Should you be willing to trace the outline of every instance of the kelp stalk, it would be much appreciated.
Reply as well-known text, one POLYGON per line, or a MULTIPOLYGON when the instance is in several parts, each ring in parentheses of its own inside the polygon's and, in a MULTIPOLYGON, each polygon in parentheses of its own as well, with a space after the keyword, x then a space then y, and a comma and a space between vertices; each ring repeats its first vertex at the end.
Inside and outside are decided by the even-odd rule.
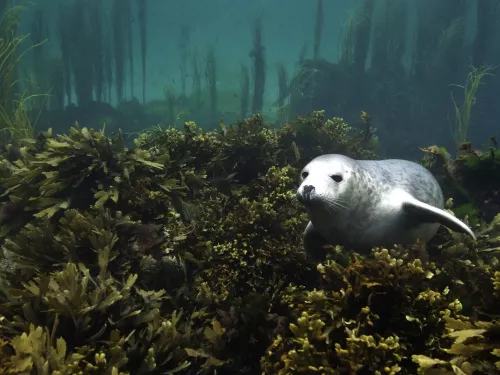
POLYGON ((323 32, 323 20, 324 22, 323 13, 323 0, 317 0, 316 17, 315 27, 314 34, 314 52, 313 50, 314 56, 314 60, 317 60, 319 58, 321 41, 323 32))
POLYGON ((93 51, 92 55, 94 75, 94 85, 96 100, 101 102, 103 99, 103 92, 105 83, 104 72, 104 42, 105 38, 103 24, 102 5, 100 1, 95 1, 90 4, 91 8, 90 13, 90 23, 92 26, 92 38, 93 51))
POLYGON ((285 99, 289 96, 288 77, 286 69, 282 63, 277 64, 278 87, 279 91, 278 97, 275 104, 278 108, 278 121, 280 125, 284 124, 286 122, 285 105, 285 99))
POLYGON ((134 96, 134 61, 133 38, 133 28, 129 25, 133 25, 133 18, 130 0, 122 0, 124 11, 125 25, 127 25, 125 28, 126 34, 125 51, 126 59, 128 63, 129 72, 130 88, 130 97, 133 98, 134 96))
POLYGON ((193 95, 195 109, 197 114, 201 114, 202 104, 202 92, 201 71, 200 62, 199 62, 196 50, 191 57, 192 69, 193 80, 192 85, 192 97, 193 95))
POLYGON ((138 19, 140 40, 142 71, 142 98, 143 104, 145 103, 146 91, 146 64, 147 42, 147 5, 146 0, 138 0, 138 19))
POLYGON ((84 2, 78 1, 72 5, 69 19, 67 19, 70 36, 71 50, 70 54, 71 58, 71 66, 73 71, 74 81, 74 87, 79 105, 85 105, 93 100, 94 78, 93 59, 93 54, 88 52, 93 50, 96 36, 91 29, 89 21, 89 16, 90 10, 84 2))
POLYGON ((189 25, 181 25, 179 45, 178 43, 180 58, 180 71, 181 89, 181 93, 184 97, 186 94, 186 83, 188 74, 187 69, 189 55, 190 33, 191 29, 189 25))
POLYGON ((63 69, 64 85, 65 96, 67 97, 67 104, 72 104, 72 86, 71 63, 71 46, 72 46, 70 33, 69 32, 69 25, 67 21, 69 17, 69 10, 67 5, 59 5, 58 20, 58 28, 60 48, 61 57, 63 69))
POLYGON ((240 90, 239 94, 240 98, 240 116, 243 120, 247 115, 249 103, 250 93, 250 80, 249 71, 248 67, 242 64, 241 67, 241 75, 240 90))
POLYGON ((217 67, 216 62, 215 49, 213 45, 209 47, 206 59, 205 76, 210 98, 210 114, 212 123, 216 121, 217 111, 217 67))
POLYGON ((252 107, 252 112, 257 113, 261 112, 263 108, 263 102, 264 98, 266 74, 265 70, 264 47, 262 41, 262 14, 254 20, 253 29, 253 48, 250 53, 250 57, 253 58, 253 77, 254 81, 252 107))
POLYGON ((126 21, 125 16, 126 15, 122 0, 114 0, 112 10, 112 20, 111 20, 113 35, 113 48, 114 68, 114 72, 116 96, 117 101, 121 102, 124 97, 125 72, 126 52, 126 41, 125 37, 126 33, 125 29, 129 27, 125 22, 126 21))

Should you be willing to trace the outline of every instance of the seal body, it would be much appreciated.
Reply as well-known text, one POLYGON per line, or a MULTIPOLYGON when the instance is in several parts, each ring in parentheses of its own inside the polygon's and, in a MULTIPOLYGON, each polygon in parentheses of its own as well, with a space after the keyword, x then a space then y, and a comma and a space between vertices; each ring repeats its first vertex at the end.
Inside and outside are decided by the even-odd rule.
POLYGON ((343 155, 329 154, 314 158, 301 172, 301 183, 297 191, 297 199, 303 203, 311 220, 304 233, 304 244, 306 251, 311 258, 322 258, 322 246, 327 243, 339 245, 359 251, 367 251, 377 246, 390 247, 397 244, 413 244, 419 239, 427 243, 436 233, 441 223, 452 229, 467 233, 475 238, 473 233, 468 226, 443 209, 444 205, 443 193, 436 179, 426 168, 414 162, 396 159, 378 160, 356 160, 343 155))

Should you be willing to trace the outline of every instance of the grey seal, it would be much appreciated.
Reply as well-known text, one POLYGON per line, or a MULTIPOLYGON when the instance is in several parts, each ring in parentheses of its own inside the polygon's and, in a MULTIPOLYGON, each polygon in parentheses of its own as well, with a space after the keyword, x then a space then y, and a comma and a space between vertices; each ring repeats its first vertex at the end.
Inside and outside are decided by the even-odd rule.
POLYGON ((323 260, 326 254, 322 247, 326 244, 340 245, 359 252, 366 252, 375 247, 391 247, 397 244, 405 245, 416 243, 417 239, 427 242, 433 238, 441 224, 455 231, 465 233, 476 239, 472 230, 464 223, 451 214, 444 210, 444 200, 442 191, 436 179, 426 168, 414 162, 397 159, 373 160, 356 160, 340 154, 327 154, 315 158, 306 165, 301 172, 301 182, 296 194, 299 201, 304 205, 310 220, 303 234, 304 247, 308 257, 317 261, 323 260))

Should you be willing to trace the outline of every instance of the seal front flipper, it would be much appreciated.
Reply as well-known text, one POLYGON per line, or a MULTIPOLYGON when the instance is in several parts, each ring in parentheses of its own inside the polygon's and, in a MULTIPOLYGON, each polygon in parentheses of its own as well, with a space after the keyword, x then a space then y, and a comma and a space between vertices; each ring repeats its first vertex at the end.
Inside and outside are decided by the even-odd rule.
POLYGON ((326 252, 323 246, 330 244, 316 229, 310 221, 304 230, 303 237, 303 243, 306 255, 309 259, 315 262, 323 262, 326 258, 326 252))
POLYGON ((446 211, 420 201, 416 199, 409 194, 404 192, 404 195, 402 203, 403 209, 410 214, 415 214, 424 220, 430 222, 437 222, 455 231, 468 234, 476 241, 476 237, 472 230, 464 223, 460 220, 446 211))

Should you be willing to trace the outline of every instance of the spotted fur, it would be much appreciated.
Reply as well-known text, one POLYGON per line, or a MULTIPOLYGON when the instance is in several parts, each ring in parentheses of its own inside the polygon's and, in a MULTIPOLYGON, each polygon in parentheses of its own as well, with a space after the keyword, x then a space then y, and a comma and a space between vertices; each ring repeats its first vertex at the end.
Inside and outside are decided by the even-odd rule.
POLYGON ((360 251, 367 251, 376 246, 392 246, 396 244, 410 244, 420 239, 427 242, 436 234, 440 224, 448 225, 454 229, 469 233, 467 226, 443 210, 444 200, 442 191, 437 181, 429 171, 419 164, 409 161, 396 159, 378 160, 355 160, 342 155, 330 154, 314 158, 301 172, 302 180, 297 192, 297 197, 304 205, 311 221, 304 232, 304 245, 309 256, 316 258, 324 253, 319 248, 326 243, 340 245, 360 251), (342 182, 335 182, 331 176, 342 177, 342 182), (304 186, 309 186, 311 194, 304 194, 304 186))

